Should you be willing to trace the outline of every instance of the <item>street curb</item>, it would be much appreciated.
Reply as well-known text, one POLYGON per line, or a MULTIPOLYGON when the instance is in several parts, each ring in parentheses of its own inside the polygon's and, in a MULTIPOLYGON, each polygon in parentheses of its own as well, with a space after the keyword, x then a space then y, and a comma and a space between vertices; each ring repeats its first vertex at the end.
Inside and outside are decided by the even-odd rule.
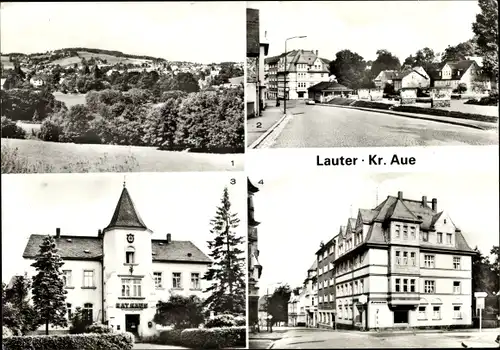
POLYGON ((265 349, 272 349, 274 345, 275 342, 274 341, 265 349))
POLYGON ((343 108, 362 110, 398 116, 402 117, 406 117, 416 119, 432 121, 461 126, 485 131, 495 129, 495 127, 487 128, 458 121, 444 120, 438 119, 434 119, 430 117, 426 117, 415 115, 403 113, 398 113, 385 110, 380 110, 362 107, 344 106, 340 105, 328 104, 316 104, 320 106, 325 106, 343 108))
POLYGON ((264 140, 266 138, 280 125, 287 116, 287 114, 285 114, 273 125, 262 135, 247 148, 252 149, 254 149, 261 144, 264 140))

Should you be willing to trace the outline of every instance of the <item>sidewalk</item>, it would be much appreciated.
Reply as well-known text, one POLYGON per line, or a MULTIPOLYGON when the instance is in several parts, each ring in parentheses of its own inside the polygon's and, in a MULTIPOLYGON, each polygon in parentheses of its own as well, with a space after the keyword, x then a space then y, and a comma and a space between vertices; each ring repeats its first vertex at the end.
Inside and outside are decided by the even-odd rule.
POLYGON ((493 123, 485 122, 449 117, 435 116, 424 114, 420 114, 377 109, 361 107, 345 106, 330 104, 318 104, 316 105, 323 106, 363 110, 372 112, 388 114, 399 116, 432 121, 445 123, 462 126, 469 127, 482 130, 489 130, 498 128, 498 123, 493 123))
POLYGON ((251 145, 278 122, 283 116, 283 111, 282 107, 271 106, 267 106, 265 110, 262 113, 260 117, 248 119, 247 122, 247 127, 246 138, 247 148, 251 145))

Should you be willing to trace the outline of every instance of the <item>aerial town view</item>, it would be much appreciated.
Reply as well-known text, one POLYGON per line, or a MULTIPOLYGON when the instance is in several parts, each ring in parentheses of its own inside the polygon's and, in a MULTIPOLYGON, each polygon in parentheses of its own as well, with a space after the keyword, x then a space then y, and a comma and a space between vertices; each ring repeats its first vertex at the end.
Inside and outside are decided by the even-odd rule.
POLYGON ((247 89, 250 100, 247 100, 247 146, 253 149, 262 148, 335 147, 460 145, 498 145, 498 2, 494 0, 470 1, 398 1, 388 4, 381 1, 289 2, 247 2, 247 89), (447 30, 441 29, 445 21, 447 30))
POLYGON ((1 3, 1 33, 2 173, 98 172, 109 171, 168 171, 241 170, 243 166, 244 130, 243 75, 244 4, 232 3, 148 3, 77 3, 1 3))

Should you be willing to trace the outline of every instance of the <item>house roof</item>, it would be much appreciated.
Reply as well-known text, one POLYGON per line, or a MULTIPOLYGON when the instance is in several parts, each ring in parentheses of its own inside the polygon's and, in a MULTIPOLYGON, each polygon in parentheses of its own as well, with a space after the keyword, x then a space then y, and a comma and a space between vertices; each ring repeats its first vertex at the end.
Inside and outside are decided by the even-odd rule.
POLYGON ((128 191, 124 185, 121 195, 119 199, 112 218, 108 226, 103 230, 105 231, 109 230, 113 228, 137 228, 148 229, 144 223, 137 212, 128 191))
POLYGON ((443 80, 439 73, 441 72, 445 65, 449 65, 452 70, 452 74, 451 79, 443 79, 446 80, 460 80, 467 71, 472 65, 477 64, 475 60, 469 59, 471 60, 453 61, 444 62, 440 64, 437 70, 434 70, 428 73, 434 80, 443 80))
POLYGON ((259 10, 255 9, 248 8, 246 9, 247 31, 247 57, 253 57, 258 56, 260 52, 260 39, 259 10))
MULTIPOLYGON (((58 238, 55 238, 58 252, 62 259, 73 260, 102 260, 103 254, 103 241, 101 237, 89 236, 62 235, 58 238)), ((190 241, 180 241, 152 240, 152 249, 153 255, 151 260, 156 261, 188 262, 195 263, 211 263, 210 259, 190 241)), ((23 254, 23 258, 34 259, 38 253, 40 246, 47 235, 36 234, 32 234, 29 239, 23 254)))
POLYGON ((252 184, 248 178, 247 179, 247 187, 249 192, 254 193, 258 192, 260 190, 257 187, 252 184))
POLYGON ((428 79, 428 77, 420 73, 420 72, 416 69, 420 67, 415 67, 411 69, 406 69, 402 71, 392 73, 392 80, 401 80, 405 77, 413 72, 414 72, 423 77, 426 79, 428 79))
POLYGON ((312 86, 307 89, 310 91, 352 91, 352 89, 348 88, 345 86, 341 84, 335 82, 331 82, 327 81, 329 82, 321 82, 312 86))
POLYGON ((310 271, 316 271, 317 269, 317 259, 315 259, 313 263, 309 269, 307 270, 310 271))
POLYGON ((281 55, 277 56, 276 56, 265 58, 264 62, 268 64, 273 64, 278 63, 281 57, 281 55))

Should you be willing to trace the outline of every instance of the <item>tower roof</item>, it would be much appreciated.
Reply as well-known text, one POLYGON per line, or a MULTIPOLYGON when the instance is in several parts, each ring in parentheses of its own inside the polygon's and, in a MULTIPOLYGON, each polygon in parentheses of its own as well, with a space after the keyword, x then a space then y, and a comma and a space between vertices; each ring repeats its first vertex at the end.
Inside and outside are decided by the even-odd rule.
POLYGON ((137 212, 128 191, 125 186, 124 186, 112 218, 108 226, 103 230, 105 231, 109 230, 113 228, 137 228, 148 229, 137 212))

